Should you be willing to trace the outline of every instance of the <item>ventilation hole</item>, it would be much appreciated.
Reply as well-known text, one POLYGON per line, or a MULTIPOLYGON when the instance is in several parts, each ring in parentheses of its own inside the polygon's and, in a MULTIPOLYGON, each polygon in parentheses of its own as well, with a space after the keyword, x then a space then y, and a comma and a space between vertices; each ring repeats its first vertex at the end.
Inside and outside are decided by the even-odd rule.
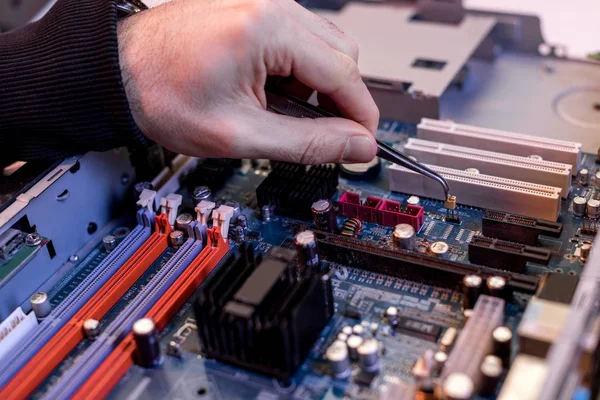
POLYGON ((70 172, 73 174, 79 171, 80 169, 80 162, 78 161, 69 169, 69 173, 70 172))
POLYGON ((89 235, 91 235, 95 233, 97 231, 98 227, 96 223, 95 222, 91 222, 88 224, 87 231, 89 235))
POLYGON ((203 396, 207 394, 208 391, 207 390, 205 387, 200 387, 202 388, 198 389, 197 393, 199 396, 203 396))
POLYGON ((70 194, 68 190, 66 189, 58 195, 56 196, 56 200, 60 202, 64 201, 68 198, 70 194))
POLYGON ((436 70, 442 70, 445 66, 448 63, 445 61, 433 60, 418 58, 413 62, 412 67, 415 68, 420 68, 436 70))

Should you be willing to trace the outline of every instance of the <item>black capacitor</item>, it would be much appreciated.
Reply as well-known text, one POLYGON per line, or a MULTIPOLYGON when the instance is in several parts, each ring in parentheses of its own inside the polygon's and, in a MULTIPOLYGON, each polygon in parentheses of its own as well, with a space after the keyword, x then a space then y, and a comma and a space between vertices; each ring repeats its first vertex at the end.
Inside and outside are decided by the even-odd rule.
POLYGON ((335 210, 331 201, 327 199, 322 199, 317 201, 312 204, 312 213, 313 219, 317 227, 317 229, 331 233, 337 233, 339 230, 335 210))
POLYGON ((498 357, 491 355, 487 355, 480 367, 481 377, 481 382, 479 390, 479 395, 486 397, 494 397, 503 371, 501 361, 498 357))
POLYGON ((507 282, 505 278, 501 276, 492 276, 487 278, 486 283, 487 291, 489 295, 500 298, 505 298, 507 286, 507 282))
POLYGON ((315 235, 312 231, 307 230, 301 232, 297 234, 295 238, 295 242, 298 258, 298 263, 301 268, 308 267, 316 267, 319 263, 319 259, 317 249, 317 244, 316 240, 315 235))
POLYGON ((478 298, 482 290, 483 280, 480 276, 476 275, 466 275, 463 279, 463 298, 462 303, 463 309, 473 309, 478 298))
POLYGON ((162 357, 157 329, 154 321, 150 318, 143 318, 137 320, 133 325, 132 330, 136 346, 136 358, 139 365, 145 368, 151 368, 159 365, 162 361, 162 357))
POLYGON ((493 342, 493 353, 501 360, 504 367, 508 367, 510 363, 511 349, 511 344, 513 336, 512 331, 508 327, 504 326, 499 326, 493 330, 492 334, 493 342))

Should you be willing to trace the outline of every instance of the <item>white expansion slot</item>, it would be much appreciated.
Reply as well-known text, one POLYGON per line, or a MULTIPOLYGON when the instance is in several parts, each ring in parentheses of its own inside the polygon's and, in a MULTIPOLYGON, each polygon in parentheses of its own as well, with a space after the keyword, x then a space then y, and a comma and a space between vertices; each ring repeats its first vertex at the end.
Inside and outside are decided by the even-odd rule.
POLYGON ((581 143, 546 138, 535 136, 458 124, 451 121, 445 121, 423 118, 418 126, 417 137, 422 139, 475 148, 481 150, 492 151, 526 157, 533 155, 541 156, 545 160, 563 163, 571 165, 571 172, 575 176, 581 157, 581 143))
POLYGON ((566 198, 570 190, 571 180, 571 166, 566 164, 494 152, 424 140, 411 138, 404 147, 404 153, 414 157, 420 162, 458 169, 476 168, 481 173, 490 175, 562 188, 562 197, 566 198))
POLYGON ((25 314, 19 306, 0 324, 0 359, 3 359, 5 355, 14 350, 16 351, 15 347, 20 343, 21 339, 29 334, 38 324, 37 320, 33 312, 25 314))
MULTIPOLYGON (((425 164, 431 169, 441 174, 448 182, 452 194, 456 196, 459 204, 517 214, 535 218, 556 221, 560 210, 561 188, 542 185, 481 174, 475 174, 465 171, 425 164)), ((438 182, 417 173, 396 165, 389 165, 389 183, 391 191, 399 192, 433 198, 440 198, 443 194, 438 182)))

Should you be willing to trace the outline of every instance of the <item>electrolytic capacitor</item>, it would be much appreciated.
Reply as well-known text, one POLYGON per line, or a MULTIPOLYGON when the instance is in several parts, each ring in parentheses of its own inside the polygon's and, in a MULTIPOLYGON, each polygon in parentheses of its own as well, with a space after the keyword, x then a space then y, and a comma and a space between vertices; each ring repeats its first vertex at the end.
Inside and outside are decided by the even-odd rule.
POLYGON ((363 339, 361 336, 355 335, 354 334, 349 336, 346 342, 350 359, 354 360, 358 360, 358 349, 363 343, 363 339))
POLYGON ((444 397, 443 398, 447 400, 467 400, 472 398, 474 394, 474 384, 471 378, 467 375, 463 373, 452 373, 443 381, 442 389, 444 397))
POLYGON ((33 294, 30 298, 30 302, 31 306, 36 318, 41 319, 49 315, 51 311, 51 306, 49 298, 46 293, 42 292, 38 292, 33 294))
POLYGON ((444 333, 441 338, 440 341, 440 347, 442 351, 448 352, 451 348, 452 347, 457 336, 457 329, 453 327, 449 327, 444 333))
POLYGON ((184 233, 188 233, 188 236, 191 232, 190 226, 194 220, 194 219, 191 214, 185 213, 181 213, 183 214, 178 215, 176 219, 176 224, 177 230, 183 231, 184 233))
POLYGON ((487 355, 484 359, 480 367, 481 375, 482 376, 480 385, 479 394, 485 397, 492 397, 496 394, 496 389, 498 385, 503 371, 502 362, 498 357, 491 355, 487 355))
POLYGON ((579 170, 577 176, 577 183, 581 185, 587 185, 589 182, 590 175, 589 170, 584 168, 584 169, 579 170))
POLYGON ((395 306, 391 306, 389 307, 388 307, 385 313, 385 317, 387 318, 388 323, 392 325, 396 325, 398 321, 398 310, 395 306))
POLYGON ((493 352, 502 362, 502 366, 508 367, 510 362, 511 350, 511 344, 513 336, 512 331, 508 327, 504 326, 499 326, 493 330, 492 334, 493 342, 493 352))
POLYGON ((295 242, 298 258, 298 262, 300 267, 315 267, 319 265, 319 257, 318 255, 316 238, 314 232, 308 230, 298 233, 295 238, 295 242))
POLYGON ((435 374, 439 374, 442 370, 443 369, 448 358, 448 354, 442 351, 438 351, 434 354, 433 359, 433 371, 435 374))
POLYGON ((466 275, 463 279, 463 296, 462 303, 463 309, 472 309, 474 306, 481 292, 483 281, 481 277, 477 275, 466 275))
POLYGON ((441 241, 437 241, 437 242, 432 243, 429 248, 429 252, 433 255, 440 258, 446 258, 448 255, 450 250, 449 245, 445 242, 441 241))
POLYGON ((362 344, 357 349, 359 361, 360 368, 364 371, 372 372, 378 370, 379 350, 379 342, 375 339, 365 339, 362 344))
POLYGON ((413 250, 415 246, 416 240, 416 236, 414 228, 408 224, 399 224, 394 227, 392 234, 392 238, 394 246, 403 249, 409 250, 413 250))
POLYGON ((170 236, 171 245, 176 248, 181 246, 184 242, 185 240, 183 232, 178 230, 176 230, 171 232, 169 238, 170 236))
POLYGON ((262 219, 266 222, 270 222, 271 221, 272 207, 269 205, 265 205, 261 207, 261 215, 262 219))
POLYGON ((83 326, 82 326, 84 333, 84 334, 88 340, 95 340, 100 334, 100 323, 97 319, 89 318, 83 322, 83 326))
POLYGON ((107 253, 108 252, 109 253, 114 250, 117 246, 117 240, 115 236, 111 235, 107 235, 103 237, 103 245, 107 253))
POLYGON ((348 337, 349 336, 342 332, 339 332, 337 336, 337 340, 341 341, 345 343, 347 341, 348 337))
POLYGON ((327 199, 323 199, 317 201, 312 204, 312 213, 313 219, 317 227, 317 229, 331 233, 337 233, 339 229, 337 222, 337 218, 335 212, 335 210, 331 201, 327 199))
POLYGON ((600 215, 600 200, 592 199, 591 199, 587 201, 587 205, 586 209, 588 217, 594 219, 598 218, 600 215))
POLYGON ((240 214, 237 219, 237 225, 243 228, 244 229, 246 229, 248 225, 247 224, 247 218, 245 215, 241 214, 240 214))
POLYGON ((344 326, 340 331, 348 336, 352 335, 353 331, 351 326, 347 325, 348 326, 344 326))
POLYGON ((507 283, 505 278, 501 276, 492 276, 487 278, 486 283, 487 290, 488 294, 495 297, 504 298, 506 294, 506 289, 507 283))
POLYGON ((585 197, 579 196, 577 196, 573 198, 572 205, 572 211, 575 216, 582 216, 585 214, 586 206, 587 201, 585 197))
POLYGON ((133 324, 132 331, 136 345, 136 349, 137 363, 144 368, 150 368, 159 365, 162 361, 162 357, 157 329, 154 321, 150 318, 143 318, 138 320, 133 324))
POLYGON ((580 248, 580 261, 584 262, 588 259, 591 252, 592 245, 590 244, 592 243, 583 243, 581 247, 580 248))
POLYGON ((352 329, 354 335, 363 336, 365 333, 364 327, 361 325, 358 324, 354 325, 352 329))
POLYGON ((417 196, 413 196, 415 195, 408 197, 407 202, 407 204, 414 205, 418 205, 420 202, 420 198, 417 196))
POLYGON ((326 352, 325 357, 329 362, 329 364, 335 377, 339 379, 344 378, 349 376, 351 371, 350 368, 350 362, 349 358, 348 349, 346 345, 337 341, 328 347, 326 352))
POLYGON ((232 228, 230 235, 233 240, 237 242, 240 242, 245 240, 245 235, 244 228, 238 225, 232 228))

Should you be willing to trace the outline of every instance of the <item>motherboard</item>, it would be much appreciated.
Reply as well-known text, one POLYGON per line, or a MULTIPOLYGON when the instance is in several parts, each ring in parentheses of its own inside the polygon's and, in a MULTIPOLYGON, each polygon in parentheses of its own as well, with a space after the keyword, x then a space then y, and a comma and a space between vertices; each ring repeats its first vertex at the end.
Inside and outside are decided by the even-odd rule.
POLYGON ((600 212, 600 99, 598 62, 568 59, 560 47, 543 42, 538 19, 528 16, 467 10, 457 2, 420 1, 415 4, 381 5, 353 2, 343 9, 319 10, 360 42, 363 78, 382 112, 376 139, 426 166, 447 181, 451 195, 447 197, 437 181, 378 157, 366 164, 303 165, 273 160, 197 158, 170 152, 157 145, 80 155, 52 163, 18 163, 4 169, 0 184, 0 399, 225 399, 514 400, 597 399, 600 391, 600 252, 596 241, 600 212), (421 38, 402 42, 403 49, 381 52, 397 44, 396 37, 421 38))

